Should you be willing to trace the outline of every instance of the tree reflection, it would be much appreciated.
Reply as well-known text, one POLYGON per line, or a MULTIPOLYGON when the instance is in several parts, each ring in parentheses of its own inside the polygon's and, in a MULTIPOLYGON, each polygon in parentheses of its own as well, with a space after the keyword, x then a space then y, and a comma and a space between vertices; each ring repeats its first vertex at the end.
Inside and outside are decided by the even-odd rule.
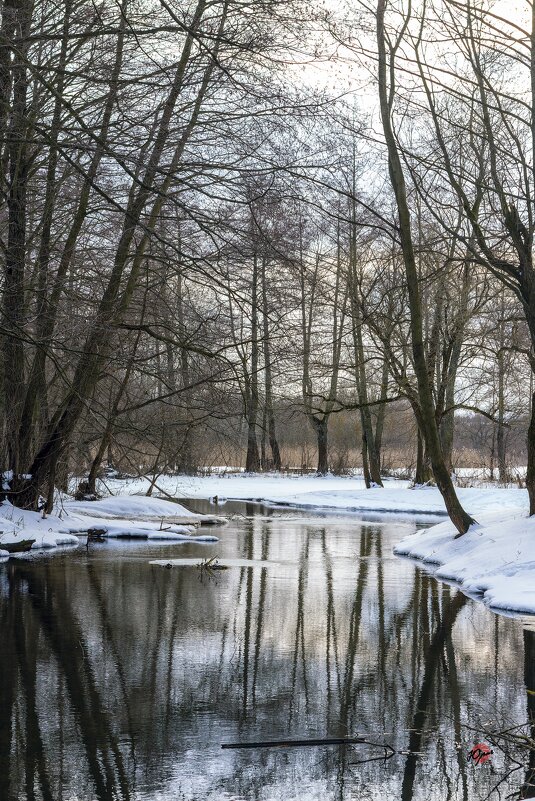
MULTIPOLYGON (((524 629, 523 633, 524 645, 524 677, 527 699, 527 716, 531 739, 535 742, 535 631, 524 629)), ((529 753, 528 764, 523 784, 520 791, 519 799, 535 798, 535 751, 530 748, 529 753)))
POLYGON ((410 730, 408 747, 409 753, 406 759, 402 782, 401 795, 402 801, 412 801, 418 760, 433 699, 434 686, 446 643, 450 637, 453 626, 461 609, 467 604, 468 599, 462 592, 457 592, 452 599, 444 603, 441 616, 436 604, 433 604, 433 611, 437 616, 436 627, 429 641, 424 658, 424 672, 416 702, 414 715, 410 730))
MULTIPOLYGON (((84 801, 146 801, 150 798, 214 801, 227 797, 281 801, 292 791, 311 801, 398 798, 408 801, 428 799, 437 786, 448 788, 442 797, 470 799, 475 789, 462 752, 456 749, 473 689, 510 711, 520 679, 513 656, 519 645, 519 628, 508 620, 496 631, 490 613, 406 563, 391 558, 385 526, 365 524, 315 526, 257 516, 240 523, 234 552, 241 557, 274 561, 270 569, 228 569, 209 582, 200 582, 198 570, 163 570, 142 559, 105 559, 99 552, 38 562, 13 561, 3 568, 0 601, 0 799, 59 799, 72 796, 84 801), (352 735, 362 733, 410 753, 382 763, 351 765, 368 755, 361 747, 223 752, 223 741, 352 735), (476 639, 485 645, 501 642, 494 659, 479 654, 476 639), (433 774, 418 768, 418 752, 424 752, 433 774), (447 735, 436 736, 439 727, 447 728, 447 735), (469 605, 471 618, 460 612, 469 605)), ((533 632, 526 632, 524 682, 529 691, 535 689, 533 632)), ((529 762, 520 797, 531 798, 535 766, 529 762)), ((535 695, 528 692, 528 709, 535 734, 535 695)))

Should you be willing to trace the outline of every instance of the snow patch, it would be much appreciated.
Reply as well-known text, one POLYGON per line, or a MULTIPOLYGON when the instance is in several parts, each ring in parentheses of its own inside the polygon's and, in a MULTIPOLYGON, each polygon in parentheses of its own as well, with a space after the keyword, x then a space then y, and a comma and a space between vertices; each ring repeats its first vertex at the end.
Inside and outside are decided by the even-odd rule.
MULTIPOLYGON (((108 538, 130 538, 184 542, 212 543, 219 541, 217 536, 197 533, 197 526, 205 521, 205 516, 191 513, 181 505, 160 499, 127 496, 109 498, 103 501, 87 502, 76 502, 63 498, 61 504, 56 507, 57 514, 43 517, 41 513, 18 509, 6 501, 0 504, 0 547, 19 543, 23 540, 35 540, 32 546, 33 550, 54 548, 63 545, 79 546, 80 540, 75 534, 84 534, 91 528, 103 529, 108 538)), ((219 518, 208 517, 209 522, 219 522, 219 518)), ((0 558, 7 552, 1 551, 0 558)))
MULTIPOLYGON (((450 520, 404 538, 393 548, 396 554, 418 559, 426 564, 438 566, 433 571, 437 578, 457 582, 466 593, 479 596, 486 605, 493 608, 535 614, 535 518, 528 517, 526 511, 501 510, 481 514, 465 535, 456 538, 457 531, 450 520)), ((508 491, 498 489, 496 493, 508 491)))
MULTIPOLYGON (((372 513, 384 515, 446 516, 446 511, 440 491, 434 486, 411 487, 410 482, 396 479, 386 479, 384 489, 376 487, 367 489, 362 478, 354 476, 327 476, 287 474, 251 474, 237 473, 224 475, 216 474, 206 476, 163 476, 159 478, 159 486, 175 498, 220 499, 252 501, 280 507, 350 513, 372 513)), ((458 489, 459 498, 468 512, 476 517, 482 512, 507 508, 518 511, 528 507, 527 491, 520 488, 472 487, 458 489)), ((144 478, 106 481, 107 487, 118 494, 141 493, 147 490, 150 482, 144 478)), ((159 499, 138 498, 139 502, 159 499)), ((96 503, 106 503, 112 499, 107 499, 96 503)))

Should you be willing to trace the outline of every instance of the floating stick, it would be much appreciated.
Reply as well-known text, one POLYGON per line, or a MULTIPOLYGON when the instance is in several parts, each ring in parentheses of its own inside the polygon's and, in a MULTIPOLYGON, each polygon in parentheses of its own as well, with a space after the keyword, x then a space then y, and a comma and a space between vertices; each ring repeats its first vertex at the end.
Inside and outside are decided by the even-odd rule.
POLYGON ((365 739, 361 737, 346 737, 344 738, 330 738, 308 739, 297 739, 274 741, 265 741, 238 743, 227 743, 220 745, 224 749, 259 748, 282 747, 317 746, 324 745, 342 745, 360 743, 365 742, 365 739))

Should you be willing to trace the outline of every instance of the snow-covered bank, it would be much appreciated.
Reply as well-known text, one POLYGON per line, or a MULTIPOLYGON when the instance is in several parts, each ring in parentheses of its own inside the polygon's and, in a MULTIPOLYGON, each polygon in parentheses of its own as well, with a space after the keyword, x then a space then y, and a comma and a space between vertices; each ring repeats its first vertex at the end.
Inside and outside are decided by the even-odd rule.
POLYGON ((462 590, 469 594, 478 596, 491 608, 535 614, 535 518, 528 518, 526 510, 514 512, 507 511, 483 513, 465 535, 455 539, 457 532, 449 520, 404 538, 394 549, 395 554, 416 558, 426 564, 438 566, 432 573, 438 578, 458 583, 462 590))
POLYGON ((212 515, 204 515, 193 513, 180 504, 156 497, 137 496, 129 495, 107 497, 97 501, 80 501, 67 500, 62 503, 62 508, 70 514, 88 516, 95 518, 130 520, 150 522, 165 520, 166 524, 178 523, 182 525, 198 525, 221 524, 223 520, 212 515))
POLYGON ((44 517, 39 513, 19 509, 6 502, 0 504, 0 559, 9 556, 2 546, 19 544, 23 540, 34 540, 32 550, 68 545, 77 546, 80 541, 76 534, 83 534, 92 528, 100 529, 108 538, 133 538, 205 543, 219 541, 217 536, 197 533, 197 528, 200 524, 223 522, 217 517, 193 514, 179 504, 157 498, 135 497, 110 497, 101 501, 79 503, 63 497, 54 510, 55 514, 44 517))
POLYGON ((31 550, 55 548, 64 545, 77 546, 79 542, 78 538, 69 533, 62 525, 60 518, 50 517, 43 519, 39 513, 31 512, 14 507, 6 501, 0 504, 0 547, 4 554, 3 545, 16 545, 25 540, 34 540, 31 550))
MULTIPOLYGON (((406 515, 447 515, 439 490, 434 487, 410 488, 408 481, 386 480, 384 488, 367 489, 362 479, 349 476, 312 476, 269 474, 253 475, 235 474, 194 477, 184 476, 161 476, 158 481, 158 487, 176 498, 218 499, 220 504, 226 500, 241 500, 262 502, 269 505, 342 512, 406 515)), ((476 487, 458 489, 459 497, 468 511, 475 516, 492 509, 499 511, 506 507, 512 511, 528 508, 527 491, 516 488, 476 487)), ((122 495, 146 492, 149 482, 146 478, 123 480, 108 480, 104 489, 122 495)))

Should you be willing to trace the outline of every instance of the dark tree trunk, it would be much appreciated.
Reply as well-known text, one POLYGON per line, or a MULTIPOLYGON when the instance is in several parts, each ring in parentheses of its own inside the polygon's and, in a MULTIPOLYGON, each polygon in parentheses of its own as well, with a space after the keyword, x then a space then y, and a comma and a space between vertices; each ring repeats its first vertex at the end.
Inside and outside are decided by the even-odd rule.
POLYGON ((262 421, 260 441, 260 457, 261 469, 265 472, 268 468, 267 449, 267 423, 266 408, 264 403, 262 415, 262 421))
POLYGON ((247 396, 246 412, 247 426, 247 445, 246 472, 258 472, 260 468, 260 458, 256 433, 259 405, 258 374, 259 345, 258 338, 258 258, 255 254, 253 258, 253 266, 251 296, 251 371, 247 396))
POLYGON ((25 508, 37 508, 40 486, 46 483, 54 465, 68 443, 85 408, 87 401, 100 379, 106 358, 109 354, 111 332, 127 309, 137 286, 146 248, 159 216, 165 195, 169 188, 194 124, 188 127, 175 149, 166 177, 155 194, 155 182, 159 174, 160 164, 169 136, 169 127, 184 80, 196 34, 206 7, 206 0, 198 0, 190 28, 184 42, 180 58, 154 134, 148 143, 150 150, 141 179, 133 184, 123 218, 121 231, 108 281, 99 303, 94 325, 84 343, 68 392, 51 421, 43 443, 38 450, 28 471, 33 477, 22 485, 13 500, 16 504, 25 508), (147 211, 147 206, 153 194, 157 195, 149 212, 144 234, 137 245, 135 239, 140 219, 147 211))
POLYGON ((361 451, 363 471, 363 475, 365 483, 366 488, 370 489, 371 485, 371 478, 368 459, 368 453, 366 437, 363 431, 362 433, 361 444, 361 451))
POLYGON ((14 13, 15 25, 8 27, 13 39, 6 45, 13 48, 12 74, 13 86, 12 115, 6 138, 6 149, 9 160, 7 211, 7 239, 3 294, 3 323, 6 335, 3 344, 4 368, 4 400, 8 464, 14 475, 13 487, 19 483, 19 474, 26 467, 21 464, 18 432, 22 413, 25 383, 24 329, 25 321, 25 275, 27 211, 26 206, 30 159, 27 141, 28 122, 27 111, 28 80, 26 59, 28 46, 25 40, 29 32, 33 3, 23 0, 16 11, 10 8, 5 10, 10 16, 14 13))
POLYGON ((505 403, 505 375, 504 354, 502 349, 498 354, 498 418, 496 434, 496 446, 499 480, 504 483, 508 480, 506 458, 505 403))
POLYGON ((417 432, 417 456, 415 480, 415 485, 423 485, 431 481, 433 477, 429 459, 427 455, 423 438, 418 427, 417 432))
MULTIPOLYGON (((375 430, 374 442, 377 461, 380 469, 381 465, 381 460, 382 442, 386 412, 386 402, 382 402, 378 407, 375 430)), ((388 361, 384 360, 382 371, 380 395, 381 399, 386 399, 388 390, 388 380, 389 376, 388 367, 388 361)))
POLYGON ((455 426, 454 413, 453 411, 446 413, 441 420, 440 429, 440 434, 441 442, 445 465, 450 473, 453 471, 453 447, 455 426))
POLYGON ((325 475, 329 472, 328 453, 328 417, 317 418, 317 417, 311 418, 317 439, 318 454, 317 473, 320 475, 325 475))
MULTIPOLYGON (((355 374, 363 437, 363 450, 367 455, 366 461, 369 474, 365 481, 368 488, 373 484, 383 487, 380 471, 380 463, 376 446, 371 414, 368 402, 368 381, 366 371, 366 364, 362 330, 362 311, 358 275, 356 209, 353 202, 350 248, 350 255, 351 270, 350 275, 351 297, 351 306, 353 318, 353 324, 352 328, 355 357, 355 374)), ((353 192, 356 193, 355 180, 353 186, 353 192)))
MULTIPOLYGON (((56 322, 57 311, 66 276, 74 254, 76 243, 86 217, 91 190, 106 148, 111 118, 118 91, 118 79, 122 63, 125 28, 127 24, 126 9, 127 0, 122 0, 120 30, 117 37, 114 66, 110 77, 109 90, 104 107, 97 145, 89 166, 65 243, 51 290, 44 284, 37 323, 38 337, 42 344, 36 351, 30 368, 23 408, 20 429, 21 452, 25 454, 28 460, 34 437, 34 419, 40 403, 46 401, 45 369, 47 357, 47 346, 52 338, 56 322)), ((59 132, 59 119, 58 129, 54 134, 53 143, 57 145, 57 136, 59 132)), ((40 269, 41 277, 45 277, 45 269, 40 269)), ((61 112, 62 105, 59 101, 56 106, 61 112)), ((49 164, 49 177, 53 177, 49 164)), ((45 266, 41 257, 41 267, 45 266)), ((62 100, 58 92, 58 101, 62 100)), ((41 256, 47 252, 42 250, 41 256)))
POLYGON ((380 463, 378 457, 370 412, 368 407, 361 407, 361 421, 363 432, 363 441, 364 439, 369 469, 369 477, 370 483, 366 485, 370 487, 372 483, 377 486, 383 487, 380 471, 380 463))
MULTIPOLYGON (((411 226, 411 220, 404 174, 396 137, 392 128, 391 105, 394 95, 394 86, 389 86, 387 75, 394 75, 393 63, 387 64, 387 40, 384 21, 386 0, 378 0, 377 9, 378 79, 381 116, 388 154, 389 174, 397 205, 400 238, 409 300, 412 355, 418 390, 418 424, 421 429, 437 486, 442 496, 449 516, 461 536, 474 521, 463 508, 458 498, 449 472, 444 462, 439 436, 424 344, 421 296, 411 226)), ((390 50, 390 59, 394 59, 394 53, 390 50)))
POLYGON ((247 451, 246 460, 246 472, 258 472, 260 469, 260 458, 256 433, 256 424, 248 421, 247 451))
MULTIPOLYGON (((179 472, 192 475, 196 469, 196 461, 194 455, 194 416, 191 410, 192 406, 192 393, 190 387, 191 380, 190 367, 190 357, 186 347, 181 347, 179 364, 180 372, 180 380, 182 389, 181 397, 184 410, 181 414, 181 421, 184 425, 184 430, 177 467, 179 472)), ((187 342, 187 334, 185 318, 184 287, 182 272, 178 273, 177 280, 177 316, 179 337, 181 342, 187 342)), ((179 224, 179 238, 181 236, 179 224)))
POLYGON ((439 431, 444 459, 447 469, 451 473, 453 469, 453 449, 455 429, 455 414, 453 409, 455 401, 455 384, 461 355, 462 345, 462 333, 459 333, 453 346, 448 373, 444 405, 445 411, 440 422, 440 427, 439 431))
POLYGON ((535 515, 535 392, 531 400, 531 413, 530 422, 528 430, 527 447, 527 464, 526 485, 529 497, 529 515, 535 515))
POLYGON ((263 336, 264 361, 265 373, 265 417, 269 442, 272 456, 274 470, 281 471, 281 458, 279 446, 277 438, 275 420, 273 408, 272 381, 272 371, 269 323, 269 308, 267 292, 266 267, 266 261, 263 257, 261 267, 262 296, 263 336))
POLYGON ((109 448, 112 432, 112 426, 110 425, 105 431, 96 454, 90 468, 87 480, 87 494, 96 496, 96 481, 99 475, 104 457, 109 448))
POLYGON ((273 469, 277 471, 281 471, 282 465, 281 456, 277 437, 273 410, 271 409, 268 413, 268 435, 271 453, 272 453, 273 469))

